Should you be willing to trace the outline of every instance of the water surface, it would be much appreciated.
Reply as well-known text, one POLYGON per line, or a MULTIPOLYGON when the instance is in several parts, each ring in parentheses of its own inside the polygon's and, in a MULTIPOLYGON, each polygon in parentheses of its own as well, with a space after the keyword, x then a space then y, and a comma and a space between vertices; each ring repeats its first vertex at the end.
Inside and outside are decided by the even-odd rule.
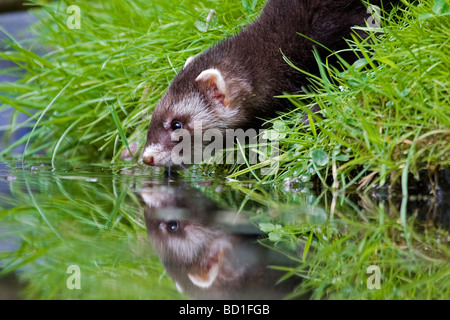
MULTIPOLYGON (((24 168, 13 162, 1 164, 0 172, 0 292, 4 298, 73 299, 273 299, 310 297, 311 284, 302 289, 304 278, 311 279, 311 265, 305 269, 306 264, 336 243, 335 239, 350 238, 346 245, 358 247, 370 233, 384 232, 380 225, 390 232, 405 232, 396 239, 395 246, 418 250, 412 229, 448 245, 449 199, 441 194, 439 198, 420 194, 413 195, 406 204, 407 216, 401 214, 403 200, 380 192, 369 195, 319 193, 314 185, 282 184, 258 187, 253 184, 206 180, 202 177, 187 179, 169 178, 162 172, 132 165, 81 165, 65 164, 54 170, 44 163, 27 163, 24 168)), ((356 275, 365 281, 367 266, 363 265, 356 275)), ((410 261, 410 257, 398 256, 395 261, 410 261)), ((449 257, 440 253, 436 256, 444 261, 449 257)), ((364 285, 357 284, 358 290, 368 290, 364 285)))

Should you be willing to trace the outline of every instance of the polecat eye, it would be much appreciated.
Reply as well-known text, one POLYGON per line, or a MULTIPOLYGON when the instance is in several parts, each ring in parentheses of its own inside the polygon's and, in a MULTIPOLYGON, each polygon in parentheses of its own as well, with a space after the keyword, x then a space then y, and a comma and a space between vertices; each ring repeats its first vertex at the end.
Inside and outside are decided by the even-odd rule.
POLYGON ((167 231, 171 232, 175 232, 177 231, 179 226, 177 221, 173 220, 167 222, 167 231))
POLYGON ((182 129, 182 123, 178 121, 173 121, 171 125, 171 129, 174 131, 181 129, 182 129))

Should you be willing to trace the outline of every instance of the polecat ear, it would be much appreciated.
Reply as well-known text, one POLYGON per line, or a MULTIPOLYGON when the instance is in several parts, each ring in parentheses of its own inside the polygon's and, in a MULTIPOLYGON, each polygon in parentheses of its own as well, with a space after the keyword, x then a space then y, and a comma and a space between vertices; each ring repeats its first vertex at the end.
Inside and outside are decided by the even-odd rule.
POLYGON ((188 276, 192 283, 198 287, 203 288, 208 288, 213 284, 217 277, 219 272, 219 264, 215 263, 207 269, 203 270, 199 273, 188 273, 188 276))
POLYGON ((205 89, 207 94, 218 103, 228 108, 229 104, 229 99, 227 87, 226 83, 220 71, 216 69, 207 69, 199 74, 195 81, 197 81, 201 86, 201 87, 205 89))
POLYGON ((188 273, 188 277, 195 286, 202 288, 209 288, 215 281, 219 274, 221 266, 224 262, 224 251, 226 248, 230 248, 230 244, 222 239, 216 239, 209 247, 210 255, 206 262, 204 266, 199 268, 192 268, 188 273))

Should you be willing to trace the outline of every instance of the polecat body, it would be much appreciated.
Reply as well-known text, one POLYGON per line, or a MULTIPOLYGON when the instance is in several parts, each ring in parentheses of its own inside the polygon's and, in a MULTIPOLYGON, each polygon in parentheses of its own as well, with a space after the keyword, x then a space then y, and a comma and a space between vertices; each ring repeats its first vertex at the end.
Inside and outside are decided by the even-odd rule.
MULTIPOLYGON (((143 162, 149 165, 168 166, 172 163, 171 151, 178 142, 177 132, 184 128, 193 135, 195 125, 201 123, 201 130, 216 129, 223 132, 227 129, 244 129, 260 127, 262 120, 272 118, 280 111, 288 108, 289 102, 275 97, 284 93, 300 93, 303 87, 309 84, 306 76, 288 65, 283 55, 296 66, 312 74, 318 74, 317 62, 313 52, 313 46, 324 57, 330 53, 325 48, 315 45, 314 41, 334 51, 348 47, 344 38, 348 38, 354 26, 362 26, 369 15, 361 0, 269 0, 259 18, 249 25, 238 34, 217 44, 194 58, 188 60, 184 68, 177 74, 166 93, 153 111, 146 144, 142 156, 143 162)), ((355 59, 355 55, 347 54, 340 55, 349 61, 355 59)))

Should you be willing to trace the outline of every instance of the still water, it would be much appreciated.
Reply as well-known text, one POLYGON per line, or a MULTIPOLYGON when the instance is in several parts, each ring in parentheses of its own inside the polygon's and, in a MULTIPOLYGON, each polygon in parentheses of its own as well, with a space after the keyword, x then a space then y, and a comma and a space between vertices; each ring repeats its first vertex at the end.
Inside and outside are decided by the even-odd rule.
MULTIPOLYGON (((407 202, 407 216, 401 215, 402 199, 384 195, 381 191, 376 194, 340 194, 320 193, 315 186, 283 184, 259 187, 248 183, 209 181, 201 177, 188 179, 170 178, 150 168, 120 165, 64 165, 55 170, 43 163, 27 164, 23 168, 15 163, 5 163, 0 166, 0 299, 263 299, 308 298, 315 289, 322 292, 321 283, 329 282, 330 292, 340 292, 332 285, 341 280, 343 290, 368 292, 365 260, 372 241, 384 233, 389 234, 390 244, 401 252, 432 251, 434 259, 440 262, 432 267, 440 274, 449 274, 442 267, 449 258, 441 246, 448 248, 449 200, 445 193, 435 196, 413 195, 407 202), (332 257, 351 256, 353 246, 356 257, 354 279, 347 283, 342 276, 327 279, 324 271, 315 279, 314 270, 325 265, 333 269, 332 257), (324 260, 313 260, 327 250, 335 251, 324 260), (419 241, 417 234, 428 236, 419 241), (419 246, 427 242, 428 249, 419 246)), ((384 270, 409 261, 412 257, 400 255, 393 258, 376 257, 384 270)), ((348 270, 350 266, 336 265, 334 269, 348 270)), ((410 265, 422 268, 421 260, 410 265)), ((386 251, 375 249, 375 256, 386 251)), ((392 297, 401 297, 401 292, 392 297)))

